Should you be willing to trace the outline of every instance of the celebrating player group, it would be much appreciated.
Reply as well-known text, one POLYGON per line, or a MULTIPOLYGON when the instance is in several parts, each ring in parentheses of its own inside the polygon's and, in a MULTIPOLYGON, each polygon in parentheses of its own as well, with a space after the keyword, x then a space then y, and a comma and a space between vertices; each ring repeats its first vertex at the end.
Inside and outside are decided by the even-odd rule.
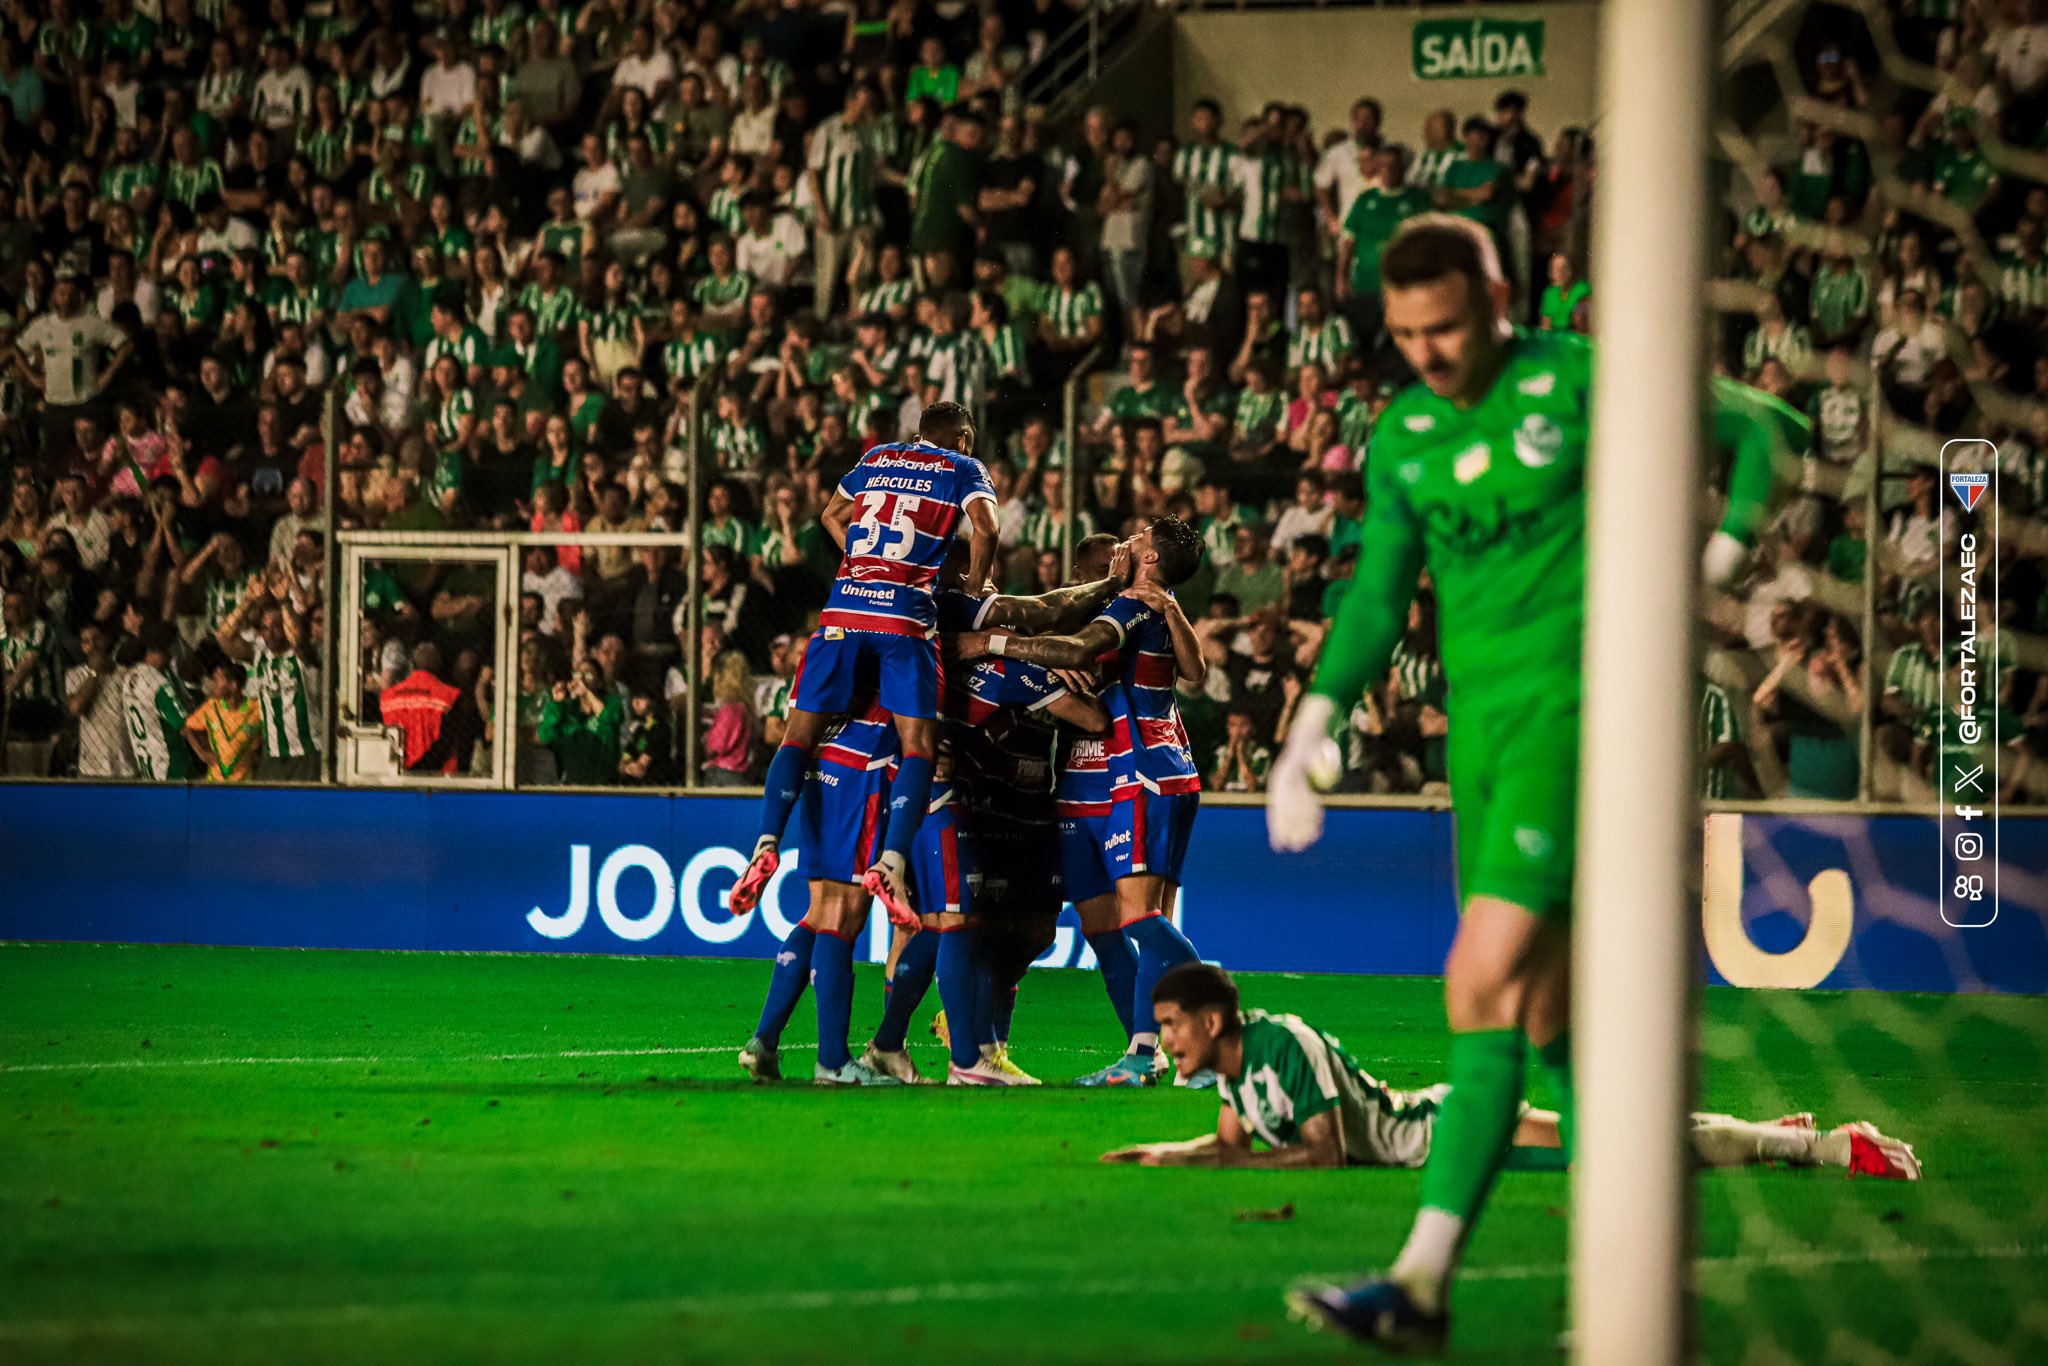
POLYGON ((924 410, 916 442, 874 447, 843 480, 822 517, 844 556, 796 681, 789 724, 768 773, 756 850, 728 900, 734 915, 750 912, 779 867, 790 818, 800 811, 811 908, 779 952, 760 1021, 739 1060, 756 1079, 780 1079, 779 1036, 808 985, 815 996, 820 1041, 814 1079, 824 1084, 893 1085, 923 1081, 904 1045, 909 1021, 936 979, 949 1049, 949 1085, 1038 1085, 1010 1056, 1008 1044, 1018 982, 1051 943, 1062 905, 1073 900, 1125 1037, 1123 1052, 1078 1085, 1147 1086, 1161 1073, 1151 991, 1167 970, 1198 956, 1171 919, 1201 786, 1173 695, 1176 676, 1199 683, 1205 667, 1192 629, 1170 591, 1200 567, 1200 538, 1182 521, 1160 517, 1127 541, 1092 536, 1077 548, 1073 586, 1031 598, 996 595, 988 586, 996 542, 993 489, 974 452, 973 418, 962 406, 941 401, 924 410), (882 1023, 856 1058, 850 1042, 854 945, 876 900, 896 929, 882 1023))
MULTIPOLYGON (((1299 851, 1322 834, 1321 789, 1336 770, 1332 726, 1387 668, 1422 571, 1433 580, 1452 710, 1450 770, 1462 920, 1445 965, 1449 1084, 1404 1097, 1363 1074, 1334 1041, 1292 1018, 1242 1012, 1228 977, 1203 967, 1171 918, 1201 787, 1174 699, 1175 680, 1200 683, 1206 666, 1172 589, 1199 568, 1200 539, 1180 520, 1158 517, 1125 542, 1101 535, 1081 543, 1073 586, 1032 599, 993 595, 994 502, 965 410, 945 402, 926 409, 917 443, 875 448, 845 480, 824 517, 845 558, 796 684, 795 711, 769 774, 758 847, 730 900, 735 914, 751 909, 779 865, 785 826, 801 806, 813 908, 782 947, 761 1021, 740 1060, 755 1077, 779 1077, 777 1040, 807 981, 817 989, 820 1082, 869 1085, 920 1080, 904 1048, 906 1022, 936 975, 949 1033, 952 1084, 1035 1085, 1007 1052, 1017 981, 1050 941, 1062 902, 1073 901, 1127 1038, 1123 1054, 1079 1084, 1144 1087, 1160 1073, 1161 1019, 1180 1085, 1225 1085, 1216 1135, 1119 1150, 1116 1161, 1245 1163, 1260 1138, 1259 1165, 1421 1165, 1421 1211, 1389 1273, 1346 1288, 1306 1287, 1291 1298, 1309 1320, 1397 1350, 1440 1346, 1448 1332, 1450 1287, 1473 1225, 1503 1169, 1569 1163, 1573 1145, 1569 982, 1585 569, 1585 489, 1593 352, 1581 337, 1511 327, 1507 286, 1489 236, 1465 220, 1428 214, 1405 224, 1381 257, 1386 332, 1417 376, 1377 422, 1366 463, 1367 522, 1354 577, 1268 786, 1272 845, 1299 851), (856 1059, 848 1042, 853 946, 872 897, 898 927, 882 1024, 856 1059), (1522 1097, 1530 1053, 1547 1072, 1559 1109, 1531 1112, 1522 1097)), ((1767 394, 1716 380, 1710 397, 1728 501, 1703 557, 1709 583, 1733 578, 1809 436, 1805 419, 1767 394)), ((1920 1172, 1910 1148, 1859 1124, 1820 1135, 1805 1114, 1766 1124, 1699 1116, 1694 1141, 1703 1164, 1777 1160, 1911 1180, 1920 1172)))

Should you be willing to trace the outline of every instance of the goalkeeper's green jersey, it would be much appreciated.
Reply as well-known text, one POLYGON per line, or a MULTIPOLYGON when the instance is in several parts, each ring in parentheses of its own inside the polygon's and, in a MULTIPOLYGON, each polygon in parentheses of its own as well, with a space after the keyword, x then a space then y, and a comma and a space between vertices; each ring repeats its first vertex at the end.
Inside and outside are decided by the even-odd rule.
MULTIPOLYGON (((1463 714, 1514 715, 1531 706, 1575 708, 1579 698, 1585 564, 1585 484, 1592 387, 1592 347, 1576 334, 1516 330, 1497 378, 1478 402, 1465 409, 1416 382, 1397 395, 1375 426, 1366 464, 1367 507, 1361 553, 1313 688, 1345 709, 1385 675, 1420 569, 1427 566, 1437 594, 1440 650, 1451 702, 1463 714)), ((1716 445, 1734 454, 1726 529, 1748 543, 1765 512, 1777 465, 1805 449, 1807 423, 1794 409, 1759 391, 1718 379, 1712 386, 1716 445)))
POLYGON ((1316 1115, 1336 1110, 1347 1164, 1419 1168, 1426 1158, 1434 1119, 1444 1086, 1410 1094, 1394 1091, 1367 1072, 1343 1048, 1338 1040, 1293 1016, 1248 1010, 1243 1025, 1243 1065, 1237 1078, 1224 1080, 1220 1087, 1222 1104, 1237 1115, 1247 1133, 1275 1148, 1300 1144, 1302 1124, 1316 1115))

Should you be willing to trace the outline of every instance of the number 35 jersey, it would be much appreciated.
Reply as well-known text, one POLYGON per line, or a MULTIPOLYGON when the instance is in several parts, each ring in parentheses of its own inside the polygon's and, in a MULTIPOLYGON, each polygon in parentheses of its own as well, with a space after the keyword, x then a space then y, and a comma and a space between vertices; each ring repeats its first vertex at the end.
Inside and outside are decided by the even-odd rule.
POLYGON ((994 503, 993 487, 982 464, 973 458, 921 441, 879 446, 867 453, 839 484, 839 492, 853 502, 855 515, 847 533, 844 556, 819 621, 822 627, 924 637, 937 629, 933 586, 969 505, 982 498, 994 503))

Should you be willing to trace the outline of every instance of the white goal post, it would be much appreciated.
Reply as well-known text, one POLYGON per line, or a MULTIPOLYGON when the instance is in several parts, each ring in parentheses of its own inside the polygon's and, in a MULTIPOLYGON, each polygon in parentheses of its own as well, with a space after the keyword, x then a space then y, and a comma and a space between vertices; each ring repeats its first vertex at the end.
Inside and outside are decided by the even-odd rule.
POLYGON ((1579 1121, 1573 1183, 1571 1334, 1574 1359, 1592 1366, 1660 1366, 1685 1360, 1690 1348, 1691 1175, 1683 1129, 1692 1091, 1700 826, 1695 779, 1696 639, 1705 335, 1702 294, 1709 218, 1707 155, 1718 9, 1710 0, 1606 0, 1602 11, 1599 168, 1593 240, 1594 316, 1599 348, 1589 469, 1583 726, 1574 962, 1574 1054, 1579 1121))

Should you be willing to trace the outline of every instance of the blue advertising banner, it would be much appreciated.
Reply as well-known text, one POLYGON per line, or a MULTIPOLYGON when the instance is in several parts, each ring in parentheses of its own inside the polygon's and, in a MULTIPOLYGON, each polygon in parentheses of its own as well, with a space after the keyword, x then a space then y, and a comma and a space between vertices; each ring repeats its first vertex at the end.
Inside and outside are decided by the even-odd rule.
MULTIPOLYGON (((752 843, 757 807, 752 799, 52 785, 0 788, 0 938, 350 948, 768 957, 806 908, 801 832, 758 911, 735 920, 722 905, 752 843)), ((1710 980, 1741 985, 2048 993, 2048 823, 2009 819, 1995 860, 2002 912, 1989 927, 1961 930, 1942 924, 1932 889, 1934 822, 1909 818, 1721 816, 1708 820, 1704 916, 1710 980)), ((1262 810, 1211 806, 1199 817, 1179 919, 1204 956, 1241 969, 1407 975, 1438 972, 1456 924, 1449 812, 1333 809, 1324 840, 1307 855, 1280 858, 1267 850, 1262 810)), ((1093 967, 1070 911, 1043 965, 1093 967)), ((882 958, 888 931, 879 914, 870 923, 869 957, 882 958)))

